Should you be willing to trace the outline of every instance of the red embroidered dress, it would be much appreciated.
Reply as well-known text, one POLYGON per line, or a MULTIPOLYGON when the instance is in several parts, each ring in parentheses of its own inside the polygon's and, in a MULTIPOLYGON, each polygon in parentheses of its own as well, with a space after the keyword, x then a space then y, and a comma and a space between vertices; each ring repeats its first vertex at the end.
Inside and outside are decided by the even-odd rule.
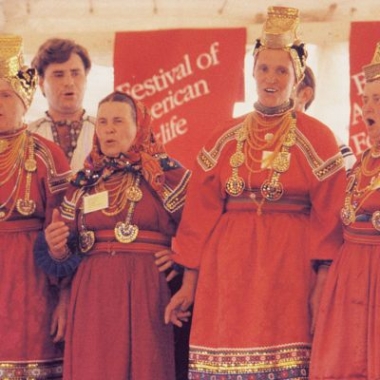
POLYGON ((310 375, 310 379, 363 379, 374 380, 380 378, 380 343, 379 338, 380 316, 380 203, 379 182, 380 162, 378 157, 371 157, 371 150, 363 152, 362 159, 354 167, 348 183, 345 203, 341 205, 342 209, 342 219, 344 227, 344 244, 337 258, 331 266, 325 288, 315 334, 310 375))
POLYGON ((52 341, 50 330, 52 313, 57 301, 57 287, 50 282, 48 277, 40 268, 36 267, 33 256, 34 241, 46 222, 45 217, 50 215, 52 209, 60 204, 67 185, 70 173, 68 164, 62 151, 54 144, 40 137, 31 135, 23 129, 14 135, 0 135, 1 155, 5 155, 14 142, 24 140, 17 152, 20 165, 12 166, 16 169, 0 173, 0 205, 0 276, 1 280, 0 291, 0 379, 62 379, 62 351, 52 341), (34 159, 27 155, 31 146, 34 151, 34 159), (24 170, 27 165, 30 171, 24 170))
POLYGON ((344 196, 345 176, 343 160, 331 131, 315 119, 303 114, 296 114, 296 124, 290 120, 290 128, 283 131, 289 138, 289 142, 274 146, 267 142, 276 135, 276 128, 265 132, 258 131, 258 139, 267 148, 248 150, 247 130, 241 135, 248 122, 238 123, 220 136, 211 140, 199 154, 197 166, 190 181, 185 207, 177 237, 179 251, 175 261, 187 267, 199 269, 190 342, 190 379, 232 380, 265 379, 306 379, 311 348, 309 298, 315 276, 312 263, 334 258, 342 240, 339 218, 339 201, 344 196), (277 167, 278 172, 260 168, 268 152, 278 148, 285 158, 282 162, 271 162, 271 168, 277 167))
MULTIPOLYGON (((73 238, 68 240, 73 254, 59 262, 51 258, 46 249, 42 249, 38 255, 42 267, 59 275, 78 267, 73 279, 65 347, 64 366, 64 380, 142 379, 175 380, 174 340, 172 326, 164 324, 164 310, 170 298, 170 291, 164 273, 158 271, 154 253, 171 248, 171 239, 175 235, 182 211, 190 172, 166 154, 161 144, 156 141, 151 130, 150 116, 145 106, 133 101, 136 106, 137 135, 132 145, 125 154, 121 153, 116 157, 108 157, 102 151, 96 134, 92 150, 84 164, 84 170, 78 172, 69 188, 61 207, 61 216, 69 227, 73 238), (77 248, 70 244, 75 240, 77 248)), ((110 95, 111 101, 125 101, 128 95, 116 92, 110 95)))
MULTIPOLYGON (((83 231, 83 222, 87 232, 94 233, 94 244, 88 252, 82 254, 82 259, 73 280, 65 349, 64 380, 141 379, 174 380, 174 342, 172 326, 164 324, 164 310, 170 298, 170 291, 164 273, 159 272, 155 263, 154 253, 170 247, 172 238, 175 234, 184 202, 189 172, 175 164, 165 174, 165 197, 161 200, 142 177, 139 186, 142 196, 135 206, 131 223, 139 229, 136 239, 127 243, 118 242, 115 235, 115 227, 126 220, 130 203, 125 204, 120 212, 114 215, 104 210, 94 211, 85 215, 85 222, 80 214, 80 210, 83 206, 83 198, 102 190, 95 186, 85 189, 70 188, 63 205, 64 215, 68 222, 75 214, 75 220, 71 223, 72 231, 83 231)), ((120 185, 124 178, 134 181, 137 174, 115 172, 110 176, 116 176, 120 185)), ((162 159, 172 165, 174 161, 162 159)))

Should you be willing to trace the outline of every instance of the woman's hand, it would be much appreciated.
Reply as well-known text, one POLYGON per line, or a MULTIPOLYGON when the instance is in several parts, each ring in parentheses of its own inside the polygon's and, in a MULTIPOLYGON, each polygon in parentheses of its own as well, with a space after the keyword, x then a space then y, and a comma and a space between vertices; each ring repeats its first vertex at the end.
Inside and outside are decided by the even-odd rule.
MULTIPOLYGON (((155 255, 156 258, 155 263, 157 265, 159 272, 164 272, 169 269, 172 268, 174 262, 172 257, 176 253, 169 249, 168 249, 157 252, 155 255)), ((166 278, 167 282, 168 282, 178 275, 178 271, 174 269, 172 269, 169 273, 166 278)))
POLYGON ((179 327, 182 327, 183 322, 187 322, 191 314, 187 309, 193 304, 194 300, 198 276, 198 271, 196 270, 186 268, 184 274, 182 286, 177 293, 174 294, 170 301, 165 310, 165 314, 164 318, 166 324, 171 323, 170 322, 179 327))
POLYGON ((69 234, 69 228, 64 222, 60 220, 59 212, 57 209, 53 209, 52 220, 45 230, 45 238, 48 245, 50 253, 55 259, 59 260, 63 258, 67 255, 68 251, 67 242, 69 234))
POLYGON ((69 301, 70 293, 70 288, 65 288, 60 290, 59 299, 58 303, 53 313, 52 318, 50 333, 53 338, 53 342, 56 343, 64 340, 65 333, 66 329, 67 319, 67 313, 69 301))
POLYGON ((165 323, 167 324, 170 322, 179 327, 183 327, 183 322, 188 322, 191 312, 187 310, 192 304, 193 300, 192 296, 185 291, 182 287, 178 292, 174 294, 170 301, 165 310, 165 323))

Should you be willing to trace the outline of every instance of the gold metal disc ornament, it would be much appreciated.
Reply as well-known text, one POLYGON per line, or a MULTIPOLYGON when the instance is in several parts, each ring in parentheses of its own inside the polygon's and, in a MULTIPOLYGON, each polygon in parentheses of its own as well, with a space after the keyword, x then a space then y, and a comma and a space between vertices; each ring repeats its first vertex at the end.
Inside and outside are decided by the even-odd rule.
POLYGON ((86 231, 81 231, 79 234, 79 247, 81 252, 84 253, 88 252, 93 246, 95 243, 95 235, 93 231, 89 231, 85 230, 86 231))
POLYGON ((380 231, 380 211, 375 211, 372 215, 371 220, 373 227, 378 231, 380 231))
POLYGON ((245 185, 244 181, 241 177, 237 176, 232 176, 227 180, 226 185, 226 191, 229 195, 233 196, 237 196, 241 195, 244 190, 245 185))
POLYGON ((143 194, 140 188, 136 186, 131 186, 126 189, 126 195, 128 200, 132 202, 137 202, 141 200, 143 196, 143 194))
POLYGON ((123 222, 118 222, 115 227, 114 230, 115 236, 117 240, 121 243, 130 243, 134 241, 137 237, 138 235, 139 229, 137 225, 127 224, 123 222))
POLYGON ((18 198, 16 205, 17 210, 21 215, 28 216, 33 214, 36 208, 36 204, 33 200, 19 199, 18 198))
POLYGON ((355 220, 355 213, 352 207, 345 207, 341 209, 340 217, 341 216, 342 223, 347 226, 354 222, 355 220))
POLYGON ((286 172, 289 169, 290 165, 290 153, 288 152, 278 152, 272 164, 273 169, 277 172, 282 173, 286 172))
POLYGON ((235 168, 239 167, 243 164, 245 160, 245 156, 243 152, 235 152, 230 158, 230 163, 231 167, 235 168))
POLYGON ((279 182, 272 183, 268 180, 266 180, 262 185, 260 190, 262 195, 266 200, 271 201, 275 201, 279 200, 282 196, 284 192, 282 184, 279 182))
POLYGON ((25 170, 28 172, 35 172, 37 168, 37 164, 36 160, 32 158, 28 158, 25 162, 25 170))

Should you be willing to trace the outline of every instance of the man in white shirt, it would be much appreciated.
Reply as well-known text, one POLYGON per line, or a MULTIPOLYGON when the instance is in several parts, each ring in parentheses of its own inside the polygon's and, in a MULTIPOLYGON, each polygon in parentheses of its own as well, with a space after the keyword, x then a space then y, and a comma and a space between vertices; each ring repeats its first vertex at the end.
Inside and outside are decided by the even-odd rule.
POLYGON ((83 163, 91 148, 95 125, 95 118, 87 115, 82 105, 87 82, 87 76, 91 68, 91 60, 86 49, 72 40, 68 39, 52 38, 42 44, 32 62, 32 66, 37 69, 39 76, 39 86, 48 103, 48 110, 43 117, 30 123, 29 130, 57 143, 64 151, 74 173, 83 167, 83 163))

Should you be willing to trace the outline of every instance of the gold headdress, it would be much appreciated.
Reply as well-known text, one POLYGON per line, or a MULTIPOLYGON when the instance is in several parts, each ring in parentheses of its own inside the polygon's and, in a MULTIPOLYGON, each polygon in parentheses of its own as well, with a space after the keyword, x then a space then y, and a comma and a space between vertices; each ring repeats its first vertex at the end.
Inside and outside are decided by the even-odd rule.
POLYGON ((302 79, 306 64, 307 52, 303 44, 297 36, 297 31, 299 24, 299 10, 295 8, 272 6, 268 8, 268 14, 266 22, 264 24, 261 39, 256 40, 254 51, 255 58, 261 50, 268 49, 282 49, 289 52, 293 63, 297 80, 302 79))
POLYGON ((12 35, 0 35, 0 79, 6 80, 11 85, 13 89, 22 100, 27 108, 30 106, 37 86, 37 74, 35 69, 29 68, 24 65, 24 60, 22 50, 22 39, 20 36, 12 35))
POLYGON ((370 64, 363 66, 364 75, 365 75, 366 82, 371 82, 380 79, 380 42, 378 42, 376 46, 375 52, 374 55, 370 64))

